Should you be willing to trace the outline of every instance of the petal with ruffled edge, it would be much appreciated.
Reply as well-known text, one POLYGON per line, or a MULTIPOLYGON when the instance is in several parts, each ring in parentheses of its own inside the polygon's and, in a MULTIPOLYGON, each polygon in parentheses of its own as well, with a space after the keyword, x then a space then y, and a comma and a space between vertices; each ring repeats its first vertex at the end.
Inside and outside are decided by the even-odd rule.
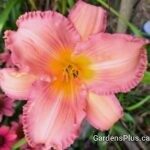
POLYGON ((135 87, 139 82, 142 78, 145 70, 146 70, 147 60, 146 53, 145 49, 143 49, 144 44, 148 43, 147 42, 140 38, 133 37, 129 35, 119 34, 112 34, 100 33, 98 34, 93 36, 86 41, 85 42, 81 42, 76 48, 76 53, 82 53, 91 59, 92 64, 91 62, 90 68, 94 73, 95 74, 92 80, 86 83, 88 84, 90 90, 97 93, 102 94, 111 94, 119 92, 126 92, 135 87))
POLYGON ((92 125, 96 128, 102 130, 102 131, 110 129, 116 121, 117 122, 123 115, 123 110, 119 102, 115 96, 113 95, 107 95, 109 96, 103 95, 98 95, 94 93, 90 92, 89 91, 89 95, 87 101, 87 119, 91 125, 92 125))
POLYGON ((87 38, 89 35, 94 34, 100 32, 104 32, 106 27, 106 12, 103 8, 95 6, 89 4, 79 0, 75 5, 71 11, 68 17, 73 23, 83 39, 87 38))
POLYGON ((4 69, 0 70, 0 85, 2 89, 6 94, 7 95, 12 98, 15 99, 27 99, 29 95, 30 89, 31 91, 32 84, 36 79, 36 77, 34 75, 26 73, 27 72, 20 72, 13 69, 4 69))
POLYGON ((33 71, 43 73, 43 70, 49 73, 49 66, 48 66, 50 58, 56 58, 58 52, 59 54, 61 50, 62 51, 72 50, 76 42, 80 40, 80 36, 70 21, 59 13, 50 11, 40 12, 41 11, 37 11, 35 12, 31 12, 27 13, 20 17, 17 21, 18 30, 16 32, 14 31, 5 31, 5 37, 4 35, 6 48, 11 50, 12 54, 12 58, 13 62, 21 68, 25 67, 27 64, 28 68, 24 68, 29 70, 31 68, 33 74, 33 71))
POLYGON ((74 142, 74 140, 77 136, 80 128, 80 124, 82 120, 85 116, 85 112, 83 110, 85 107, 84 94, 71 96, 69 97, 65 97, 61 91, 58 92, 53 85, 45 82, 37 82, 34 86, 33 90, 31 93, 30 99, 24 108, 23 120, 24 130, 26 137, 27 140, 30 145, 34 147, 38 147, 37 146, 42 148, 49 149, 52 147, 55 149, 61 150, 64 149, 74 142))
POLYGON ((9 127, 8 127, 4 125, 5 126, 1 126, 0 129, 0 135, 4 136, 5 135, 9 132, 9 127))

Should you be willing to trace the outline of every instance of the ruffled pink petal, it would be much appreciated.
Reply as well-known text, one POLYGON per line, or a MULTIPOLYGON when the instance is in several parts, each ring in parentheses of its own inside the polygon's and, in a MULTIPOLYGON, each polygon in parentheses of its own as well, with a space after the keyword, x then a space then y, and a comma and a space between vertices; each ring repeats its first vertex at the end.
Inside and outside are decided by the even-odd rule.
POLYGON ((49 85, 49 83, 43 82, 38 82, 40 83, 36 83, 34 88, 31 94, 30 99, 26 105, 25 104, 24 111, 23 122, 25 135, 28 142, 31 146, 36 147, 38 146, 44 149, 49 149, 52 147, 55 149, 60 150, 64 149, 73 143, 74 139, 77 137, 79 130, 80 124, 85 115, 84 111, 83 110, 85 103, 83 103, 84 101, 84 96, 82 95, 75 95, 71 97, 64 96, 62 92, 56 92, 55 87, 52 86, 54 85, 49 85))
POLYGON ((12 131, 9 127, 9 131, 5 136, 5 142, 3 146, 2 145, 2 150, 10 150, 15 142, 17 137, 16 133, 12 132, 12 131))
POLYGON ((61 51, 66 51, 71 49, 72 50, 76 42, 80 40, 80 37, 70 21, 59 13, 50 11, 40 12, 41 11, 37 11, 35 12, 31 12, 27 13, 20 17, 17 21, 18 30, 16 32, 12 31, 5 31, 5 37, 4 35, 6 48, 11 50, 12 54, 12 58, 13 62, 21 68, 27 65, 32 71, 38 72, 42 73, 44 69, 44 71, 49 73, 49 66, 48 66, 50 58, 56 58, 57 54, 61 51))
POLYGON ((87 100, 87 119, 91 125, 92 125, 96 128, 103 131, 106 130, 110 129, 113 125, 116 122, 122 117, 123 113, 122 107, 117 99, 114 95, 107 95, 109 96, 102 95, 98 95, 94 93, 90 92, 89 91, 89 96, 87 100))
POLYGON ((26 73, 27 72, 22 72, 16 71, 13 69, 4 69, 0 71, 0 85, 2 89, 6 94, 7 95, 12 98, 15 99, 27 99, 32 86, 32 84, 36 79, 36 77, 34 75, 26 73))
POLYGON ((4 125, 0 127, 0 135, 5 136, 9 131, 9 127, 8 127, 4 125))
POLYGON ((93 91, 100 94, 110 94, 118 92, 126 92, 135 87, 139 82, 142 78, 145 70, 146 70, 147 60, 146 52, 143 48, 143 47, 147 42, 140 38, 133 37, 129 35, 117 34, 111 34, 101 33, 96 35, 95 35, 90 38, 86 41, 85 42, 81 42, 76 48, 77 53, 85 53, 83 54, 88 56, 87 57, 91 58, 92 63, 90 67, 92 71, 93 71, 95 75, 91 81, 87 83, 91 91, 93 91))
POLYGON ((17 137, 17 135, 13 132, 10 131, 10 134, 7 135, 7 140, 11 143, 13 143, 17 137))
POLYGON ((68 17, 73 23, 83 39, 87 38, 89 35, 100 32, 104 32, 106 27, 106 12, 103 8, 91 5, 84 2, 80 0, 79 0, 73 8, 70 13, 68 17))

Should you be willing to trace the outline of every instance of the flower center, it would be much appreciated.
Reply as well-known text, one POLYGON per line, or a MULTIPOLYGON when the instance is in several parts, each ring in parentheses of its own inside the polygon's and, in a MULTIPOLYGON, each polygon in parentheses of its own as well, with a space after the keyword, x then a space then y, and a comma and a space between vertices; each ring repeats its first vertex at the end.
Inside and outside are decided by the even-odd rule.
POLYGON ((5 141, 5 139, 1 134, 0 136, 0 147, 4 145, 5 141))
POLYGON ((74 79, 78 77, 79 75, 79 71, 77 67, 72 64, 69 64, 69 66, 68 64, 66 68, 65 66, 64 75, 65 75, 69 78, 73 78, 74 79))
POLYGON ((87 56, 81 55, 73 55, 69 52, 64 52, 60 54, 59 54, 57 58, 53 60, 48 64, 50 65, 49 67, 53 75, 57 76, 55 77, 60 77, 60 76, 67 81, 69 80, 67 79, 72 80, 72 79, 76 80, 77 78, 81 80, 90 80, 94 75, 93 69, 92 71, 89 66, 90 66, 91 62, 89 58, 87 56))
POLYGON ((73 55, 69 52, 64 52, 60 54, 56 58, 49 63, 50 73, 51 71, 52 75, 56 77, 55 87, 57 87, 56 89, 65 91, 65 93, 70 93, 73 88, 75 92, 76 91, 77 91, 82 83, 93 78, 94 74, 93 70, 90 69, 90 66, 91 62, 89 58, 83 55, 73 55))

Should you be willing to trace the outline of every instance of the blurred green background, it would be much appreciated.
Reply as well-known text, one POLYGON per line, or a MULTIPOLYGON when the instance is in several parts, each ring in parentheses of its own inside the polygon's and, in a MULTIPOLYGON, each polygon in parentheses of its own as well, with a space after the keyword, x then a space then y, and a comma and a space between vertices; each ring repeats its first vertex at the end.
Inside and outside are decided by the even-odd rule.
MULTIPOLYGON (((141 83, 134 89, 130 92, 126 94, 119 94, 117 95, 124 109, 125 113, 124 117, 112 127, 109 131, 105 132, 101 132, 97 130, 92 127, 86 122, 83 123, 83 128, 82 132, 80 136, 69 149, 72 150, 126 150, 128 149, 137 150, 144 149, 142 150, 150 149, 150 141, 124 141, 120 142, 114 141, 115 142, 101 141, 93 141, 93 135, 107 136, 110 135, 129 135, 141 137, 144 136, 150 136, 150 46, 147 46, 148 57, 149 61, 147 70, 141 83)), ((142 36, 150 39, 150 35, 143 32, 143 25, 146 21, 150 20, 150 0, 85 0, 89 3, 95 5, 102 6, 107 9, 108 13, 108 23, 106 32, 112 32, 110 33, 120 32, 142 36)), ((16 20, 19 16, 25 12, 36 10, 55 10, 65 15, 67 15, 69 11, 74 4, 76 0, 0 0, 0 51, 3 52, 4 48, 3 34, 6 29, 16 29, 16 20)), ((22 108, 22 103, 16 106, 17 112, 20 112, 22 108), (19 105, 19 111, 17 110, 19 105)))

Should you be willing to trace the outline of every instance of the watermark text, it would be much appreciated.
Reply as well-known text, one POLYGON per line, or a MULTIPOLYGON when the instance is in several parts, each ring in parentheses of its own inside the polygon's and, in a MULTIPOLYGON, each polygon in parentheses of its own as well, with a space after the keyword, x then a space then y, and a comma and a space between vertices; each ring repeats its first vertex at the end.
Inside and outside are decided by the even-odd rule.
POLYGON ((104 136, 94 135, 93 138, 94 141, 150 141, 150 136, 141 136, 143 137, 135 136, 127 135, 115 136, 107 135, 109 136, 104 136))

